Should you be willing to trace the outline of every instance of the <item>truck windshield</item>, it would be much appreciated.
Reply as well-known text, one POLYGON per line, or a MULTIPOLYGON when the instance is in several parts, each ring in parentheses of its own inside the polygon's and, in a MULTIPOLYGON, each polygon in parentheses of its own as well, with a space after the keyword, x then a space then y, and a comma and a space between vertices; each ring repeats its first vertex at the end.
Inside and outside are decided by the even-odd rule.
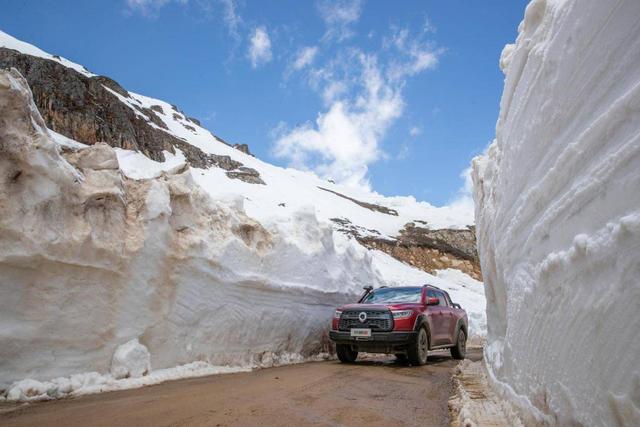
POLYGON ((407 288, 384 288, 373 291, 366 296, 362 303, 366 304, 387 303, 419 303, 421 300, 422 288, 413 287, 407 288))

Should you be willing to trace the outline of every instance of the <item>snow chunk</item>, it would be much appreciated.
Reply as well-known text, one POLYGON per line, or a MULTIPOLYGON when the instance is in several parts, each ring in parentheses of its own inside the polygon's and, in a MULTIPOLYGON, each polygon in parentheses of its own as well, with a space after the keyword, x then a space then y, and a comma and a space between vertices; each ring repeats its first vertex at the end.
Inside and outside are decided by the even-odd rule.
POLYGON ((180 150, 176 149, 176 155, 168 151, 164 150, 165 162, 157 162, 148 158, 143 153, 118 148, 114 148, 120 165, 126 177, 136 180, 151 179, 160 176, 162 172, 171 172, 182 168, 186 166, 185 156, 180 150))
POLYGON ((111 373, 115 379, 130 378, 135 378, 143 376, 149 373, 151 369, 150 358, 150 354, 148 350, 144 345, 140 344, 137 338, 131 340, 117 348, 114 354, 111 366, 111 373))

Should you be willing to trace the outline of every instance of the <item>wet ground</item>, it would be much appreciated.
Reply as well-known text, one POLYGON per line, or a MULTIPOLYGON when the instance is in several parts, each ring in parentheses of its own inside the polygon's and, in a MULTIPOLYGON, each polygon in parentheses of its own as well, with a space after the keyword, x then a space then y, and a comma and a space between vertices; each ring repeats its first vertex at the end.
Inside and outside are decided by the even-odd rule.
MULTIPOLYGON (((334 361, 307 363, 234 374, 222 375, 175 381, 143 388, 32 404, 4 404, 0 406, 0 425, 5 426, 253 426, 261 425, 276 426, 449 426, 448 400, 452 392, 452 378, 457 362, 449 357, 449 351, 431 352, 428 365, 421 367, 412 367, 396 362, 394 356, 372 356, 353 365, 347 365, 334 361)), ((468 357, 473 360, 481 359, 481 349, 469 349, 468 357)))

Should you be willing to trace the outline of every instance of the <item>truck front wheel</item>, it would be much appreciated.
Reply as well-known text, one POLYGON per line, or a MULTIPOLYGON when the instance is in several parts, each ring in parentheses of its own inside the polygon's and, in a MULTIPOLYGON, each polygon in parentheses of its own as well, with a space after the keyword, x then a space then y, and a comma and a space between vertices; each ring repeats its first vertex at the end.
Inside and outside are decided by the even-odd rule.
POLYGON ((350 345, 338 344, 336 346, 336 350, 339 360, 343 363, 353 363, 357 360, 358 352, 353 350, 350 345))
POLYGON ((419 329, 415 342, 410 345, 407 353, 408 359, 411 364, 416 366, 425 365, 427 362, 429 343, 429 339, 428 332, 424 326, 419 329))

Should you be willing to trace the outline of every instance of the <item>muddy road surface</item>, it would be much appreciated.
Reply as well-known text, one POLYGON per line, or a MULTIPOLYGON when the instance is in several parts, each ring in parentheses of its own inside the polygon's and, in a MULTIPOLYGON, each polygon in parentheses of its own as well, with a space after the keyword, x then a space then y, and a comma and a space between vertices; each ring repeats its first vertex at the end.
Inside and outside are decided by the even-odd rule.
MULTIPOLYGON (((449 426, 447 402, 452 392, 452 376, 458 362, 450 358, 449 352, 432 352, 425 367, 412 367, 396 362, 394 356, 373 356, 353 365, 347 365, 334 361, 308 363, 227 375, 221 375, 174 381, 148 387, 32 404, 0 404, 0 426, 296 426, 449 426)), ((470 349, 467 357, 473 360, 481 359, 481 349, 470 349)))

